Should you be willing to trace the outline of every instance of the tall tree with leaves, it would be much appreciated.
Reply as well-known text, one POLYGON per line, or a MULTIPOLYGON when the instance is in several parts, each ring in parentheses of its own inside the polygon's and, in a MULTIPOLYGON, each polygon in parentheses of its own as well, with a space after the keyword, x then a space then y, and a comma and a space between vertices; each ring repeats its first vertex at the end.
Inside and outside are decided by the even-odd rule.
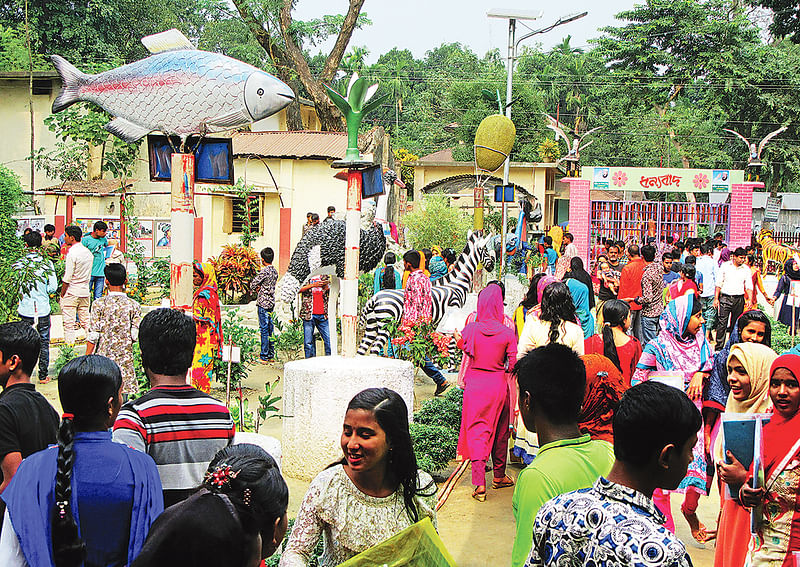
MULTIPOLYGON (((314 104, 323 131, 342 131, 345 126, 340 112, 328 97, 324 87, 325 82, 330 84, 338 71, 353 32, 358 27, 369 22, 361 12, 364 0, 350 0, 346 15, 327 16, 308 22, 296 21, 291 18, 295 0, 232 0, 253 35, 275 64, 277 75, 299 93, 300 84, 314 104), (325 59, 321 72, 315 77, 304 49, 335 34, 336 38, 333 47, 325 59)), ((288 106, 288 126, 290 130, 302 129, 303 125, 297 102, 288 106)))

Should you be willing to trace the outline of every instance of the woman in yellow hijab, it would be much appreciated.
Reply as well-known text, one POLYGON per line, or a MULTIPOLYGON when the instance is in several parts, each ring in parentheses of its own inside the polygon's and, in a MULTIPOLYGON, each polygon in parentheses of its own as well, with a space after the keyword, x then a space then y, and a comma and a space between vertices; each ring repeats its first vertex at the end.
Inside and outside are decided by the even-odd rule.
POLYGON ((194 295, 192 312, 197 331, 197 339, 192 366, 191 377, 193 386, 201 391, 209 393, 211 389, 214 361, 220 354, 223 342, 221 323, 221 311, 214 268, 211 263, 201 263, 196 261, 193 265, 193 283, 197 289, 194 295))
MULTIPOLYGON (((727 415, 764 413, 770 410, 772 405, 769 394, 770 368, 777 355, 770 347, 757 343, 743 342, 732 346, 727 360, 728 382, 731 388, 727 401, 723 418, 727 415)), ((741 567, 745 563, 750 537, 750 512, 729 496, 729 491, 721 484, 721 498, 722 508, 718 527, 714 567, 741 567)), ((735 457, 727 455, 723 456, 722 432, 717 439, 714 450, 720 479, 730 487, 730 492, 737 495, 747 472, 735 457)))

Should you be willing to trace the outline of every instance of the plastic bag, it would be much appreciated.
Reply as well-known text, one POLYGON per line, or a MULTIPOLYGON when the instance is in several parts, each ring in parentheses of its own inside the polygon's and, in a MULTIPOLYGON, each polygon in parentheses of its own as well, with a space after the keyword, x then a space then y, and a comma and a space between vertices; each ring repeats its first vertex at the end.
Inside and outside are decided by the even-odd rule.
POLYGON ((341 567, 455 567, 456 563, 445 547, 434 528, 430 518, 425 518, 387 540, 363 552, 340 564, 341 567))

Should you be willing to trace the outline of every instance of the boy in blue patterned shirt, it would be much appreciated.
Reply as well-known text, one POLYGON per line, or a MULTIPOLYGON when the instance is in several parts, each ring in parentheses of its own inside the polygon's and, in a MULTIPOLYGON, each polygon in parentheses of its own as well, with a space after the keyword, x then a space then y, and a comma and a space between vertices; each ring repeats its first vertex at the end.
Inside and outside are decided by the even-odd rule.
POLYGON ((613 417, 614 449, 616 460, 607 478, 600 477, 592 487, 560 495, 543 505, 536 516, 533 531, 533 545, 527 563, 529 567, 548 566, 581 566, 589 564, 599 567, 626 565, 647 565, 653 567, 691 567, 692 563, 682 542, 664 527, 665 518, 653 503, 652 494, 656 488, 675 490, 686 474, 701 423, 700 413, 683 391, 655 382, 645 382, 630 389, 624 394, 613 417))

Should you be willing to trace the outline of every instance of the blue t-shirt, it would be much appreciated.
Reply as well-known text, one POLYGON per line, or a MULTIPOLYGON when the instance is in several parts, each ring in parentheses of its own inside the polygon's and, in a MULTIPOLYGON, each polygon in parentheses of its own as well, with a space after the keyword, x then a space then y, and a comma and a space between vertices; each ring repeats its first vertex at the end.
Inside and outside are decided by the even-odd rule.
POLYGON ((554 269, 558 258, 558 253, 552 248, 545 248, 545 255, 547 256, 548 264, 551 269, 554 269))
POLYGON ((82 238, 81 242, 94 256, 91 275, 93 277, 100 277, 104 276, 105 260, 105 248, 108 244, 108 240, 106 237, 100 238, 95 238, 90 235, 87 235, 82 238))

